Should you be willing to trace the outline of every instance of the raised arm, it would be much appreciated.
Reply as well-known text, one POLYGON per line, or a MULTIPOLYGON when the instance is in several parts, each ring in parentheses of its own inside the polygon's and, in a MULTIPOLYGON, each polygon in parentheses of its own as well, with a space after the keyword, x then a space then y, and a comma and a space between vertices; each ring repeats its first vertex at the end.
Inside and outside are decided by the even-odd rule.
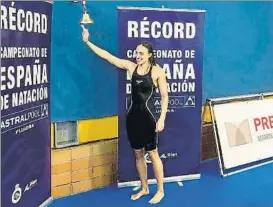
POLYGON ((107 51, 103 49, 100 48, 94 44, 89 41, 89 33, 87 29, 83 29, 82 36, 83 40, 88 46, 92 51, 100 57, 106 60, 117 67, 123 69, 128 70, 131 74, 134 69, 135 69, 136 65, 136 64, 128 60, 122 59, 119 58, 111 54, 107 51))

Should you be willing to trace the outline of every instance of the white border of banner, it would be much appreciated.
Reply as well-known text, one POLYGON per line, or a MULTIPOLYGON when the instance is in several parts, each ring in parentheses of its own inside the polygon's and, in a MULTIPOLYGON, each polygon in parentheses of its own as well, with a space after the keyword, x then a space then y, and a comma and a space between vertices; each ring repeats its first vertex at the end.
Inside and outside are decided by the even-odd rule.
POLYGON ((225 97, 219 98, 207 99, 205 104, 202 116, 202 121, 204 124, 204 120, 207 108, 209 108, 210 113, 210 117, 212 121, 214 136, 216 144, 216 149, 218 157, 218 163, 220 168, 220 172, 223 177, 229 176, 232 175, 252 169, 265 165, 272 163, 273 163, 273 159, 269 161, 264 162, 240 169, 227 173, 224 170, 224 168, 222 160, 222 153, 218 136, 218 132, 217 130, 215 117, 214 113, 213 106, 217 104, 230 102, 235 101, 259 100, 261 100, 268 96, 269 97, 273 96, 273 92, 267 92, 265 93, 253 94, 225 97))
MULTIPOLYGON (((52 189, 50 195, 51 193, 51 195, 48 199, 43 202, 39 207, 46 207, 50 205, 54 200, 53 196, 52 198, 52 189)), ((54 0, 53 2, 53 0, 51 1, 44 1, 47 3, 52 4, 52 7, 53 7, 54 0)), ((53 8, 52 9, 51 15, 51 19, 53 15, 53 8)), ((50 179, 52 179, 52 175, 50 172, 50 179)), ((50 154, 50 160, 51 158, 51 152, 50 154)), ((51 166, 51 160, 50 162, 50 168, 51 166)), ((51 148, 50 151, 52 150, 51 148)), ((51 138, 51 135, 50 136, 51 138)))

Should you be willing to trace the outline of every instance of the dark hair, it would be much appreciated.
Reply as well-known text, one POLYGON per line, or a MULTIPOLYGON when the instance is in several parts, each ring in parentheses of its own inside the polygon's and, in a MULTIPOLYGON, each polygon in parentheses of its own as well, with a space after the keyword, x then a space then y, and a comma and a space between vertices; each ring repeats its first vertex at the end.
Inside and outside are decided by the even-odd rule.
POLYGON ((152 55, 149 59, 150 64, 154 66, 155 64, 156 66, 156 60, 154 56, 153 49, 153 47, 151 43, 149 42, 143 42, 139 45, 141 45, 148 49, 148 53, 151 53, 152 55))

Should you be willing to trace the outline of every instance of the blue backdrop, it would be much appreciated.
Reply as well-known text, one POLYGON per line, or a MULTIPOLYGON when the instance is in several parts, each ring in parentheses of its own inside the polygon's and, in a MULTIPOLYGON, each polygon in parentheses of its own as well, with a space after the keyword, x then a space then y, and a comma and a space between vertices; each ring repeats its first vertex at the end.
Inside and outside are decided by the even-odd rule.
MULTIPOLYGON (((206 18, 204 56, 203 91, 203 101, 209 97, 214 97, 253 93, 268 91, 273 91, 273 66, 272 62, 273 52, 273 2, 164 2, 164 7, 175 8, 190 8, 203 9, 207 11, 206 18)), ((82 43, 81 36, 81 29, 79 25, 82 9, 81 5, 70 2, 55 2, 53 10, 52 46, 51 101, 52 121, 60 121, 102 117, 113 115, 117 115, 118 85, 117 78, 118 71, 105 61, 99 58, 82 43)), ((118 50, 117 38, 117 6, 142 6, 161 7, 161 2, 87 2, 87 8, 95 22, 90 28, 92 42, 116 55, 118 50)))

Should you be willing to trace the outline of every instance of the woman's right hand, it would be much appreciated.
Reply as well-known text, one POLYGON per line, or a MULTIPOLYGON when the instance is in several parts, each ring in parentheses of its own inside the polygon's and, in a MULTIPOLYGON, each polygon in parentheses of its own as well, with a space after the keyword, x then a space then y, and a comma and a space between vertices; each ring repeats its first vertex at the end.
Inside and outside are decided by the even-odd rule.
POLYGON ((90 41, 89 40, 89 31, 88 30, 84 28, 82 34, 82 38, 84 42, 90 41))

